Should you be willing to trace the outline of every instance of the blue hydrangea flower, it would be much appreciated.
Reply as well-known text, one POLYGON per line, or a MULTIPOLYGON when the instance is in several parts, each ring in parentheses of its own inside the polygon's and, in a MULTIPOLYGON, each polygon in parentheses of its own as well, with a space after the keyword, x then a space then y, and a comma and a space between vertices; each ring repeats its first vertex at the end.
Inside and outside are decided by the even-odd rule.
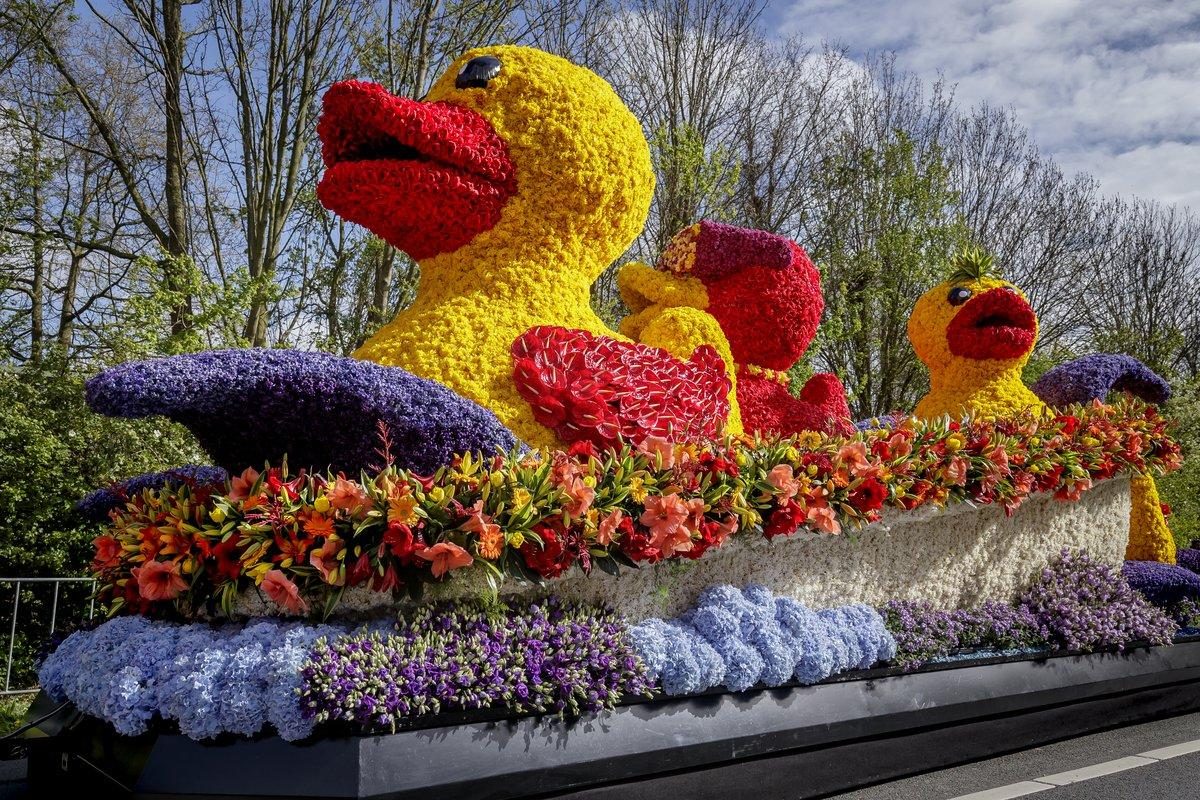
POLYGON ((718 684, 738 692, 759 684, 776 687, 794 679, 804 684, 817 683, 844 669, 869 667, 896 654, 896 644, 879 613, 870 607, 859 605, 814 612, 791 598, 776 597, 764 586, 752 585, 743 590, 721 584, 702 591, 696 606, 670 621, 648 620, 632 628, 632 640, 651 674, 657 676, 666 694, 691 694, 718 684), (711 666, 703 681, 696 677, 707 662, 711 666))

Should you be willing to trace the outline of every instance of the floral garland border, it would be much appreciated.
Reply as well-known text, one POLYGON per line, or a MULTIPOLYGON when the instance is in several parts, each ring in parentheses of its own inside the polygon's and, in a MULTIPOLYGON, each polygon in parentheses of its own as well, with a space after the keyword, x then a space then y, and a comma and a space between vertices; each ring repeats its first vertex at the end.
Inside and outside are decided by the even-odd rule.
POLYGON ((482 457, 467 453, 428 477, 387 466, 374 475, 289 474, 285 465, 245 471, 222 486, 186 480, 136 492, 111 513, 107 531, 95 539, 99 597, 111 612, 188 618, 201 611, 231 613, 238 594, 255 586, 284 613, 330 615, 345 588, 367 584, 374 590, 419 597, 425 583, 453 580, 460 569, 484 570, 493 589, 509 578, 537 583, 559 577, 572 568, 619 573, 622 568, 672 559, 696 559, 734 536, 786 536, 803 528, 832 536, 877 520, 884 506, 906 509, 966 502, 1002 505, 1010 515, 1032 492, 1052 492, 1061 500, 1075 501, 1092 483, 1121 473, 1167 472, 1181 464, 1180 448, 1169 435, 1170 423, 1152 405, 1124 401, 995 421, 904 418, 887 427, 837 437, 814 433, 778 440, 739 438, 679 445, 653 438, 640 445, 601 452, 584 442, 567 450, 482 457))

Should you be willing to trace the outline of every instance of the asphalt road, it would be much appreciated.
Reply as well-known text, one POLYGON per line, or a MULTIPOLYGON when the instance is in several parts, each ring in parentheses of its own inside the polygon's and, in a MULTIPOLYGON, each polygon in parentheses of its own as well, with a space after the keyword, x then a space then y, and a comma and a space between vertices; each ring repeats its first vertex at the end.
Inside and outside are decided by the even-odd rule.
POLYGON ((946 800, 975 795, 971 800, 1007 800, 1018 796, 1046 800, 1195 800, 1200 797, 1200 751, 1156 761, 1135 756, 1175 745, 1200 740, 1200 713, 1112 730, 949 769, 929 773, 833 796, 827 800, 946 800), (1118 772, 1024 794, 1018 792, 1032 790, 1040 778, 1080 769, 1086 777, 1089 767, 1125 759, 1106 768, 1139 764, 1118 772))
MULTIPOLYGON (((1010 800, 1017 797, 1032 797, 1041 800, 1192 800, 1200 799, 1200 713, 1095 734, 945 770, 938 771, 833 796, 826 800, 952 800, 969 797, 973 800, 1010 800), (1171 757, 1166 748, 1195 741, 1196 752, 1171 757), (1090 768, 1107 763, 1099 772, 1126 765, 1124 770, 1096 777, 1088 777, 1090 768), (1039 785, 1038 778, 1049 778, 1060 782, 1078 777, 1076 782, 1061 786, 1039 785), (1162 760, 1137 756, 1141 753, 1157 754, 1162 760), (1063 779, 1061 775, 1077 770, 1083 771, 1063 779)), ((0 762, 0 800, 16 800, 27 797, 24 761, 0 762)))

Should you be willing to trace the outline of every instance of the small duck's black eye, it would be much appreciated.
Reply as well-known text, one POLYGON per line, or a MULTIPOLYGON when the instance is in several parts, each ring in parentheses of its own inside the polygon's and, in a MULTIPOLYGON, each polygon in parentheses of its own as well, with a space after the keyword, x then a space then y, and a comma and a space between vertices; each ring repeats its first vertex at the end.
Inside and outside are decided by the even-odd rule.
POLYGON ((486 88, 490 80, 498 76, 501 69, 501 60, 491 55, 472 58, 462 68, 456 78, 455 85, 457 89, 478 88, 486 88))
POLYGON ((964 304, 973 294, 971 290, 965 287, 953 287, 948 294, 948 301, 951 305, 956 306, 964 304))

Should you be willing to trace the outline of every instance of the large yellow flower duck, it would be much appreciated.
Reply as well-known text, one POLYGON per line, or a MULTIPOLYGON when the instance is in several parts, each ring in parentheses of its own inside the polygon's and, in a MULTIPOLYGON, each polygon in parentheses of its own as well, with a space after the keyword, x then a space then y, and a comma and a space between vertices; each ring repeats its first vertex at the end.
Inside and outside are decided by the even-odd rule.
MULTIPOLYGON (((917 301, 908 323, 908 334, 917 355, 929 369, 931 390, 918 404, 914 414, 920 418, 974 416, 984 418, 997 418, 1106 398, 1111 391, 1127 391, 1150 402, 1163 403, 1171 393, 1166 382, 1131 356, 1108 354, 1093 354, 1058 366, 1042 377, 1031 390, 1023 383, 1021 374, 1038 337, 1037 317, 1022 293, 1013 285, 990 274, 993 259, 981 250, 970 248, 955 258, 950 279, 928 291, 917 301)), ((1152 476, 1134 477, 1127 559, 1175 563, 1175 546, 1161 508, 1152 476)))
POLYGON ((604 79, 559 57, 526 47, 496 46, 471 51, 458 58, 421 101, 397 97, 375 84, 349 80, 329 88, 318 129, 327 168, 317 194, 327 208, 364 226, 419 262, 422 277, 415 302, 367 341, 354 355, 431 378, 492 411, 525 442, 540 446, 581 439, 604 443, 655 435, 676 438, 718 435, 728 417, 730 382, 723 359, 712 347, 701 347, 685 359, 627 339, 608 329, 590 308, 590 287, 609 263, 625 251, 646 220, 655 180, 642 127, 604 79))

